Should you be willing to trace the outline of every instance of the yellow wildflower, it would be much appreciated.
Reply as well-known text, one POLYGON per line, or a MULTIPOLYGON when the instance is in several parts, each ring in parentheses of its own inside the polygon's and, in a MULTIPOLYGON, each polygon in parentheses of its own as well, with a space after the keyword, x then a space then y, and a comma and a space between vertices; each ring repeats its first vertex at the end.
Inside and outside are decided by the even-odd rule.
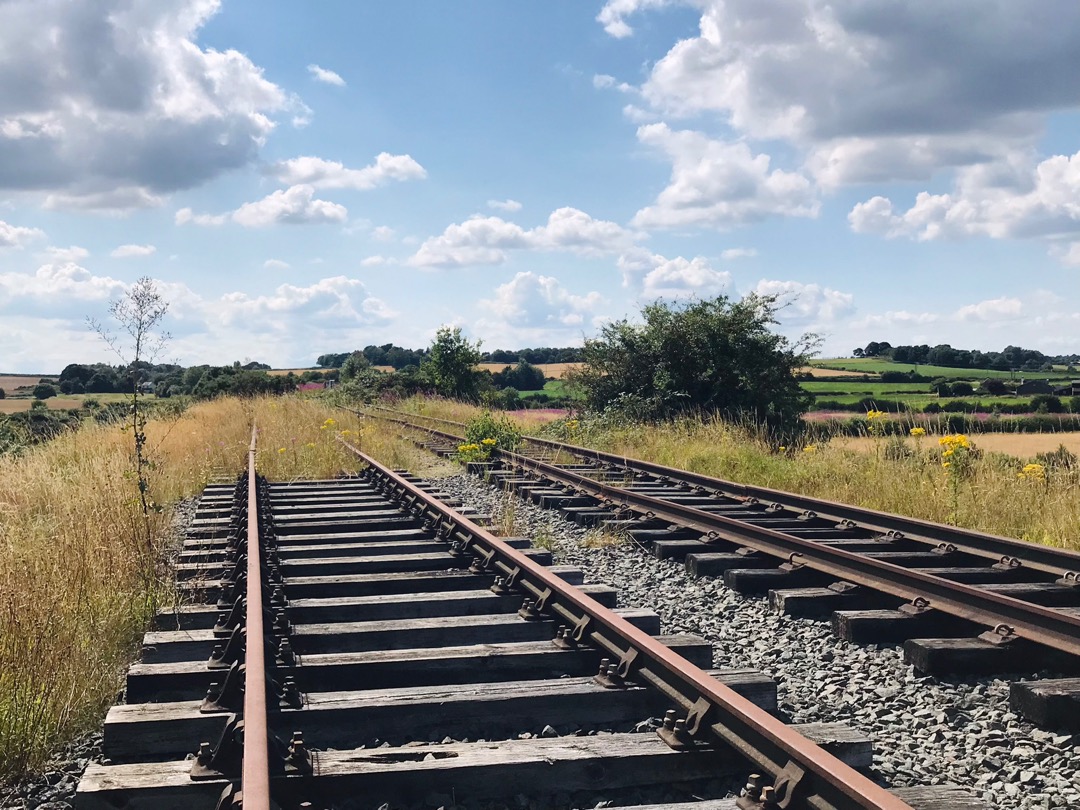
POLYGON ((925 428, 919 427, 912 427, 909 432, 911 436, 916 437, 920 437, 926 435, 926 431, 925 428))
POLYGON ((871 422, 883 420, 887 418, 887 414, 885 412, 878 410, 869 410, 866 415, 867 420, 871 422))
POLYGON ((278 453, 281 454, 286 452, 286 448, 282 447, 278 449, 278 453))
POLYGON ((1042 464, 1031 463, 1024 466, 1023 470, 1018 474, 1018 478, 1027 480, 1038 481, 1044 481, 1046 477, 1045 469, 1042 464))
POLYGON ((778 449, 779 452, 785 452, 787 449, 787 447, 785 446, 780 446, 778 449))
POLYGON ((486 438, 482 440, 482 444, 490 447, 496 445, 496 439, 492 438, 486 438))
POLYGON ((308 443, 307 442, 306 447, 311 448, 313 448, 317 446, 313 443, 308 443))
POLYGON ((817 444, 809 444, 803 447, 803 451, 807 453, 814 453, 817 449, 817 444))

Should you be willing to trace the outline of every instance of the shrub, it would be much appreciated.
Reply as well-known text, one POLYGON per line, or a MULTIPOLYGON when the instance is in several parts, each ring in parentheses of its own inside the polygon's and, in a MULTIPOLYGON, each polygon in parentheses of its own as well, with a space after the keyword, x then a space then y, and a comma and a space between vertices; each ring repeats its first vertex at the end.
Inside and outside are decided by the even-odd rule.
POLYGON ((494 440, 494 443, 487 446, 512 451, 517 447, 521 439, 521 431, 504 415, 495 416, 489 411, 485 411, 467 423, 465 432, 466 438, 469 443, 484 445, 485 440, 494 440))
POLYGON ((1042 394, 1032 397, 1031 406, 1034 411, 1038 413, 1063 413, 1065 410, 1064 406, 1059 397, 1051 395, 1042 394))
POLYGON ((971 396, 974 392, 974 387, 969 383, 962 380, 952 384, 952 392, 953 396, 971 396))
POLYGON ((40 383, 34 387, 32 393, 35 399, 39 400, 43 400, 57 396, 57 390, 52 384, 46 383, 40 383))

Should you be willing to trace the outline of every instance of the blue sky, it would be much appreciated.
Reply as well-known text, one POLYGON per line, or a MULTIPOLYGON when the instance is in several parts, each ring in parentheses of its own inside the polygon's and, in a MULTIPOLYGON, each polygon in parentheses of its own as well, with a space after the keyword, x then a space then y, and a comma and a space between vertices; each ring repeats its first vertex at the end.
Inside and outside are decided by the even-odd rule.
POLYGON ((1080 352, 1080 48, 1080 7, 1067 0, 866 3, 862 0, 582 0, 365 3, 257 3, 252 0, 8 0, 0 5, 0 371, 55 371, 68 362, 109 360, 108 351, 84 326, 141 275, 154 276, 171 305, 169 358, 185 364, 255 359, 279 366, 310 365, 318 354, 389 342, 423 347, 440 324, 456 324, 489 349, 578 344, 608 319, 632 316, 650 299, 758 292, 782 296, 782 331, 823 335, 823 354, 843 354, 874 339, 997 349, 1014 342, 1053 353, 1080 352))

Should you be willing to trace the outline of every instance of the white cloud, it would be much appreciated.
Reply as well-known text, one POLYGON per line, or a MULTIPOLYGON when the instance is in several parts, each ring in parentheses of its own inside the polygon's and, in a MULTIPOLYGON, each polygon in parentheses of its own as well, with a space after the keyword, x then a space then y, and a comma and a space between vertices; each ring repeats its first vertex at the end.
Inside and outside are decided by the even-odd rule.
POLYGON ((408 261, 409 265, 421 267, 450 267, 500 264, 506 261, 509 250, 567 251, 587 256, 597 256, 613 254, 630 247, 638 236, 614 222, 595 219, 579 209, 564 207, 552 212, 546 224, 529 230, 497 217, 474 216, 462 223, 449 225, 441 235, 428 238, 408 261))
POLYGON ((269 259, 263 262, 264 269, 275 270, 283 270, 290 269, 291 265, 287 262, 277 259, 269 259))
POLYGON ((510 212, 516 212, 522 209, 522 203, 512 199, 507 199, 502 201, 491 199, 487 201, 487 206, 492 209, 510 212))
POLYGON ((121 258, 144 257, 152 255, 156 252, 156 246, 150 245, 127 244, 116 247, 109 255, 114 258, 121 258))
POLYGON ((374 240, 385 242, 392 241, 396 234, 395 230, 388 226, 377 226, 372 230, 371 235, 374 240))
POLYGON ((365 258, 359 262, 362 267, 372 267, 385 265, 391 263, 391 262, 388 258, 381 255, 374 255, 365 258))
POLYGON ((959 171, 953 192, 940 194, 920 192, 909 210, 898 212, 889 198, 876 196, 854 206, 848 217, 852 230, 862 233, 875 233, 888 238, 907 237, 922 241, 979 236, 994 238, 1036 238, 1049 242, 1052 253, 1068 265, 1074 255, 1072 248, 1062 243, 1080 236, 1080 156, 1080 152, 1071 156, 1057 155, 1027 167, 1014 163, 1006 174, 981 168, 959 171))
POLYGON ((233 212, 218 215, 194 214, 190 208, 181 209, 175 213, 175 223, 181 225, 189 223, 204 226, 219 226, 230 220, 244 227, 259 228, 279 224, 311 224, 344 222, 347 218, 347 209, 339 204, 314 198, 315 189, 309 185, 299 185, 274 192, 260 200, 243 204, 233 212))
POLYGON ((671 180, 653 205, 639 210, 632 221, 635 226, 669 228, 690 226, 726 228, 775 216, 816 217, 820 206, 810 181, 801 174, 770 168, 770 157, 764 154, 753 154, 745 143, 714 140, 697 131, 673 131, 664 123, 642 126, 638 131, 638 140, 664 152, 673 163, 671 180))
POLYGON ((721 251, 721 259, 725 261, 730 261, 745 258, 753 258, 758 255, 758 251, 753 248, 732 248, 721 251))
POLYGON ((711 298, 723 292, 729 287, 731 280, 730 274, 725 271, 717 271, 709 265, 708 261, 700 257, 688 260, 681 256, 661 263, 645 275, 643 281, 643 294, 649 298, 660 297, 669 298, 690 297, 711 298))
POLYGON ((784 323, 804 323, 831 324, 853 313, 855 309, 853 295, 828 288, 814 283, 808 284, 795 281, 760 280, 752 291, 760 295, 776 296, 780 307, 777 318, 784 323))
POLYGON ((309 72, 316 81, 341 87, 347 86, 345 80, 337 73, 331 70, 325 69, 315 64, 310 64, 307 68, 309 72))
POLYGON ((583 296, 571 294, 556 278, 528 272, 518 272, 511 281, 497 287, 491 299, 483 299, 479 302, 481 309, 491 314, 501 321, 523 329, 546 327, 579 327, 603 300, 599 292, 591 292, 583 296))
POLYGON ((1023 303, 1018 298, 1002 297, 983 301, 973 304, 964 306, 957 310, 955 314, 956 319, 967 321, 996 322, 1015 320, 1025 316, 1023 303))
POLYGON ((159 204, 163 194, 198 185, 256 160, 260 146, 276 125, 270 116, 304 109, 301 103, 263 76, 262 70, 237 50, 204 49, 196 43, 199 30, 219 9, 221 0, 176 0, 160 3, 133 3, 128 0, 74 3, 63 0, 8 0, 0 4, 0 73, 7 78, 0 90, 0 188, 47 193, 49 206, 121 210, 159 204))
POLYGON ((50 264, 56 264, 79 263, 90 256, 90 251, 84 247, 72 245, 66 248, 51 246, 46 247, 42 254, 50 264))
MULTIPOLYGON (((1072 80, 1080 70, 1080 7, 1069 0, 1045 0, 1034 5, 958 0, 945 6, 928 2, 870 3, 861 0, 684 0, 678 3, 700 9, 698 35, 681 39, 653 66, 641 90, 654 109, 669 115, 717 114, 740 134, 759 139, 782 139, 805 151, 808 167, 821 185, 930 178, 937 170, 997 162, 1009 152, 1030 149, 1042 135, 1046 115, 1053 110, 1075 110, 1080 103, 1080 84, 1072 80)), ((630 35, 629 17, 638 12, 677 3, 663 0, 610 0, 597 18, 612 36, 630 35)))
POLYGON ((409 155, 394 155, 384 152, 377 155, 374 163, 361 169, 348 169, 342 163, 309 156, 304 156, 277 163, 269 167, 269 173, 280 181, 289 185, 307 184, 320 189, 344 189, 369 190, 393 181, 403 181, 423 179, 427 176, 426 170, 409 155))
POLYGON ((285 284, 278 286, 273 294, 254 296, 241 292, 228 293, 212 305, 224 325, 243 324, 246 329, 286 333, 302 320, 311 319, 317 322, 321 328, 373 325, 388 321, 397 315, 384 302, 370 295, 361 280, 340 276, 322 279, 306 287, 285 284))
POLYGON ((675 0, 608 0, 603 7, 596 18, 610 35, 617 38, 629 37, 634 31, 624 19, 639 11, 651 8, 659 8, 669 5, 674 4, 675 0))
POLYGON ((11 225, 1 220, 0 221, 0 248, 11 247, 22 248, 29 242, 37 239, 44 238, 45 234, 41 229, 11 225))
POLYGON ((17 272, 0 272, 0 310, 25 315, 81 318, 87 314, 87 307, 94 303, 103 303, 124 293, 126 286, 122 281, 105 276, 95 276, 87 269, 71 261, 43 264, 32 274, 17 272))

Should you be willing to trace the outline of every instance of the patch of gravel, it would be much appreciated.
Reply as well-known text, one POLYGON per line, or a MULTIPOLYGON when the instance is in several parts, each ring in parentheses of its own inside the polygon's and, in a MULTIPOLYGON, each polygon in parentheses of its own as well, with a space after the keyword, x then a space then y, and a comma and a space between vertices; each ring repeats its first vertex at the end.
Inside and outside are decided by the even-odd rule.
POLYGON ((659 560, 632 544, 590 548, 596 534, 563 520, 557 513, 507 495, 475 477, 460 475, 438 481, 442 489, 480 512, 500 516, 511 510, 517 534, 537 538, 552 550, 557 563, 581 566, 587 582, 617 585, 621 606, 653 608, 660 616, 664 633, 686 632, 702 636, 713 644, 715 667, 756 667, 777 680, 779 707, 789 722, 845 722, 874 739, 874 768, 884 781, 895 786, 955 784, 968 788, 991 808, 1080 808, 1080 735, 1060 734, 1036 728, 1009 710, 1009 681, 991 678, 947 682, 915 674, 898 647, 856 646, 833 637, 828 623, 787 617, 773 612, 764 599, 742 597, 714 578, 692 579, 680 563, 659 560))
MULTIPOLYGON (((0 810, 71 810, 74 806, 75 795, 79 780, 88 763, 102 761, 102 731, 98 730, 79 737, 53 756, 41 773, 32 775, 19 783, 7 788, 0 787, 0 810)), ((175 505, 166 539, 167 559, 171 565, 180 551, 185 534, 193 519, 198 505, 198 498, 187 498, 175 505)))

